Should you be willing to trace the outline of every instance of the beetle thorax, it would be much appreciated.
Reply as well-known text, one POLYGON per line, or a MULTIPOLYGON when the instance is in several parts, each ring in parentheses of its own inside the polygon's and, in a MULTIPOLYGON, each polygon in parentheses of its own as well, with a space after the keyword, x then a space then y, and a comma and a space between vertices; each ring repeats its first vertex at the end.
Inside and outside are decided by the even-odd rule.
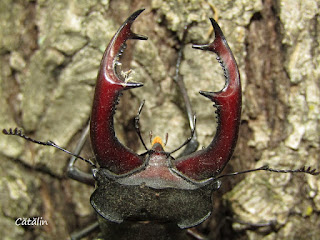
POLYGON ((152 148, 146 160, 147 163, 145 168, 139 172, 135 173, 128 177, 116 179, 119 183, 127 185, 144 185, 152 188, 159 189, 169 188, 186 189, 194 189, 199 187, 191 183, 175 173, 172 169, 171 165, 171 161, 174 161, 172 157, 167 153, 163 150, 163 144, 159 142, 153 142, 152 148))

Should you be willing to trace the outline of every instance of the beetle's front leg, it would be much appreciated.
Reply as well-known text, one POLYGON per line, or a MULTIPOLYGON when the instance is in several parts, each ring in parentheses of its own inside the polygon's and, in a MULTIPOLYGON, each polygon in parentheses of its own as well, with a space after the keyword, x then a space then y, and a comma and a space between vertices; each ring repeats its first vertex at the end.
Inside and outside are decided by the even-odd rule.
POLYGON ((185 44, 185 39, 188 32, 188 30, 191 25, 192 24, 185 26, 185 27, 182 39, 182 44, 179 50, 176 64, 175 75, 174 80, 178 86, 184 101, 187 115, 189 124, 191 131, 194 131, 194 135, 193 133, 191 139, 186 146, 183 151, 178 157, 180 157, 188 155, 196 151, 199 145, 197 138, 196 128, 195 124, 194 115, 190 101, 185 85, 184 81, 180 73, 180 68, 183 55, 183 52, 185 44))
MULTIPOLYGON (((68 177, 83 183, 94 186, 95 182, 92 174, 87 173, 82 171, 75 166, 75 163, 77 159, 77 157, 73 156, 70 159, 67 170, 67 175, 68 177)), ((89 135, 90 124, 88 123, 86 127, 83 131, 80 139, 78 143, 74 152, 76 155, 80 155, 82 149, 89 135)))
POLYGON ((76 232, 73 232, 70 237, 70 240, 79 240, 93 232, 99 228, 99 222, 97 221, 89 225, 83 229, 76 232))

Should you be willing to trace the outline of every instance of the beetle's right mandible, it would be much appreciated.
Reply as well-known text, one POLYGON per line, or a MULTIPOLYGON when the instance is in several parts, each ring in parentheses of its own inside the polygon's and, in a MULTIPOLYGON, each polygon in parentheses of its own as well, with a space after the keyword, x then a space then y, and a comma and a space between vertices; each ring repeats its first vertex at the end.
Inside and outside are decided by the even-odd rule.
POLYGON ((143 164, 143 159, 138 155, 120 143, 115 135, 113 119, 117 102, 121 91, 142 86, 142 84, 140 83, 129 82, 116 72, 116 64, 118 63, 119 57, 126 45, 126 40, 131 39, 147 40, 147 37, 135 34, 131 30, 131 26, 135 20, 144 9, 142 9, 137 11, 128 18, 119 29, 109 44, 104 53, 101 63, 97 79, 90 124, 90 134, 93 151, 96 159, 100 166, 100 167, 108 169, 116 174, 123 174, 129 172, 143 164))

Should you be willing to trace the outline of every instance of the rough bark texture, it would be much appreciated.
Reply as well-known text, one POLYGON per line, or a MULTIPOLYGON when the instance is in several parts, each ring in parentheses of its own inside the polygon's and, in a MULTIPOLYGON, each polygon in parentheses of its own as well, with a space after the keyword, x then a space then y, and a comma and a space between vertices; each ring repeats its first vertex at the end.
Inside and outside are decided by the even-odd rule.
MULTIPOLYGON (((111 1, 105 0, 54 0, 27 1, 0 0, 0 128, 19 127, 28 135, 40 140, 51 140, 63 147, 73 150, 82 128, 86 125, 90 112, 97 69, 104 49, 119 26, 133 11, 142 7, 147 8, 134 25, 135 32, 149 36, 149 40, 145 42, 130 41, 124 61, 124 69, 134 68, 133 80, 144 83, 143 88, 127 92, 121 99, 116 118, 116 132, 121 141, 138 152, 143 149, 134 131, 132 120, 141 101, 145 98, 146 104, 141 117, 142 132, 146 140, 150 130, 162 137, 169 133, 168 150, 176 148, 188 137, 190 133, 182 99, 173 80, 175 64, 184 26, 192 21, 196 22, 188 34, 181 70, 197 117, 197 130, 201 146, 206 146, 215 134, 215 119, 213 105, 198 94, 199 90, 218 91, 224 86, 223 73, 214 55, 191 49, 191 43, 208 43, 213 37, 208 17, 215 17, 222 29, 239 64, 243 89, 243 114, 238 147, 226 170, 230 172, 269 164, 273 168, 295 169, 305 165, 319 168, 320 96, 319 16, 320 0, 314 0, 249 0, 195 0, 191 1, 155 0, 150 1, 124 0, 111 1)), ((0 222, 2 239, 66 239, 69 233, 86 225, 95 218, 88 201, 93 189, 68 179, 64 174, 69 156, 51 148, 35 145, 17 138, 0 134, 0 222), (40 217, 48 221, 49 225, 28 227, 16 226, 14 219, 40 217)), ((225 179, 221 189, 214 194, 214 213, 210 219, 197 228, 210 239, 318 239, 320 235, 320 178, 311 176, 259 172, 241 177, 225 179), (275 227, 259 229, 229 221, 226 216, 249 223, 265 223, 272 220, 278 221, 275 227)), ((90 157, 90 146, 86 147, 83 156, 90 157)), ((87 165, 79 163, 85 170, 87 165)))

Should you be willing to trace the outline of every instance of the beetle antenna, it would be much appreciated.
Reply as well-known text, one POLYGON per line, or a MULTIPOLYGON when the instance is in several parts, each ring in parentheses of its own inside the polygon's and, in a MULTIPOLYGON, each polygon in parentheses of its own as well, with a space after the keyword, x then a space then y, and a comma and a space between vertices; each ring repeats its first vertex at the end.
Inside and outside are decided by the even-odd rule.
POLYGON ((225 177, 233 176, 248 173, 258 171, 266 171, 280 173, 304 173, 312 175, 319 175, 320 173, 319 171, 316 171, 316 169, 311 169, 311 167, 306 168, 305 166, 302 167, 298 169, 293 170, 289 169, 283 170, 285 169, 273 169, 268 166, 268 165, 261 166, 263 167, 248 170, 237 172, 221 175, 216 178, 217 179, 225 177))
POLYGON ((38 144, 46 146, 51 146, 56 148, 68 154, 76 157, 90 164, 91 166, 96 167, 96 166, 91 160, 87 159, 84 158, 65 149, 59 146, 53 142, 51 141, 44 142, 36 140, 27 136, 22 133, 22 130, 15 128, 16 129, 9 128, 9 130, 5 129, 2 130, 3 134, 7 135, 11 135, 20 137, 28 141, 38 144))
POLYGON ((143 145, 146 150, 148 151, 148 148, 147 148, 145 143, 142 137, 140 129, 140 115, 142 111, 143 107, 145 103, 145 100, 143 100, 140 105, 138 111, 138 112, 135 118, 135 129, 139 137, 139 138, 143 145))

